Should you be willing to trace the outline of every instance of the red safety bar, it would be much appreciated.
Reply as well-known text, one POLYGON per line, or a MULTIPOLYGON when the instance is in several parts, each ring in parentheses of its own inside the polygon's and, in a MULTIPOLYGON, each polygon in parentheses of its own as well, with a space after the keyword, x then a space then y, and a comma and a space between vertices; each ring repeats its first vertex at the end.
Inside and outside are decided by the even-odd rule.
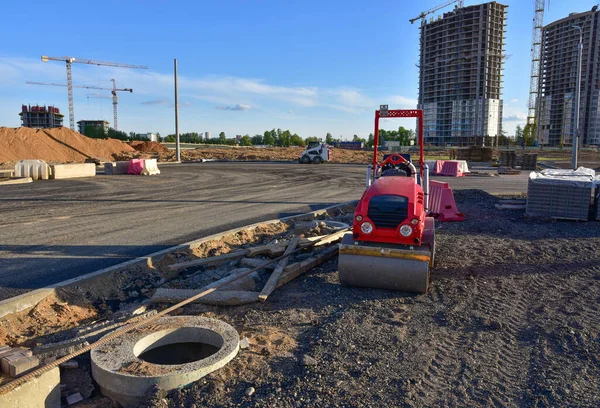
POLYGON ((374 149, 374 154, 372 164, 374 169, 378 162, 378 147, 379 137, 378 133, 379 129, 379 120, 381 117, 386 118, 418 118, 418 131, 420 156, 419 165, 419 170, 421 178, 423 180, 424 158, 423 133, 423 110, 413 109, 411 110, 386 110, 382 116, 380 110, 376 110, 375 115, 374 149))

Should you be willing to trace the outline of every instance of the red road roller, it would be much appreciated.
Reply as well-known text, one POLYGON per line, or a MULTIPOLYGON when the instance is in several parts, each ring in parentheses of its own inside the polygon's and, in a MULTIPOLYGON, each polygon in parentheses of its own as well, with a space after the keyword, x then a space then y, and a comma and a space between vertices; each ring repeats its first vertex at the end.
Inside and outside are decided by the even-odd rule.
POLYGON ((434 218, 428 216, 429 171, 424 161, 423 140, 423 110, 388 110, 386 105, 382 105, 375 113, 374 152, 373 160, 367 169, 367 187, 355 209, 352 232, 345 235, 339 249, 338 271, 341 283, 346 285, 379 288, 411 292, 427 292, 429 280, 429 269, 433 266, 435 250, 434 218), (414 164, 408 155, 394 154, 386 155, 380 164, 378 160, 378 140, 379 120, 379 118, 417 118, 420 155, 418 163, 414 164))

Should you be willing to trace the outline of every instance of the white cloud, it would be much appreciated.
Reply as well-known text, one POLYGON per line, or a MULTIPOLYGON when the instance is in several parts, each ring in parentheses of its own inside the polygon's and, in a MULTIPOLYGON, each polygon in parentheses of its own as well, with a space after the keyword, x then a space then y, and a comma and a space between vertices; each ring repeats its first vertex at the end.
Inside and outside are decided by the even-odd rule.
MULTIPOLYGON (((315 129, 314 133, 322 127, 324 132, 367 133, 372 125, 372 113, 383 103, 389 104, 392 109, 416 107, 417 100, 401 95, 386 95, 351 87, 317 87, 307 83, 298 85, 274 84, 264 79, 214 75, 206 76, 193 76, 179 75, 179 95, 181 108, 195 104, 187 110, 196 118, 204 114, 208 117, 214 116, 206 112, 215 106, 222 110, 235 111, 253 110, 252 121, 223 123, 212 119, 207 120, 189 119, 189 123, 195 123, 199 126, 232 127, 272 127, 273 117, 266 117, 266 112, 287 112, 281 126, 288 126, 299 132, 303 129, 315 129)), ((110 78, 115 78, 123 86, 134 90, 133 94, 120 97, 119 110, 121 127, 145 128, 151 123, 160 125, 158 131, 165 132, 172 120, 172 114, 169 110, 173 103, 173 73, 80 64, 73 64, 73 79, 75 84, 110 87, 110 78)), ((66 112, 66 89, 57 87, 42 87, 25 85, 25 81, 57 82, 65 83, 66 75, 64 64, 53 62, 45 63, 33 58, 6 58, 0 56, 0 85, 16 97, 8 102, 17 105, 30 100, 58 104, 66 112)), ((86 115, 90 117, 105 117, 113 112, 109 102, 82 103, 84 92, 75 90, 75 111, 76 119, 86 115)), ((0 114, 0 124, 17 123, 13 113, 0 114)), ((255 131, 247 128, 243 133, 255 131)), ((251 117, 239 114, 238 118, 251 117)))
POLYGON ((514 98, 509 101, 512 103, 518 103, 519 101, 518 99, 514 98))
POLYGON ((527 120, 527 115, 523 113, 512 113, 514 114, 510 114, 503 116, 503 121, 523 121, 527 120))
POLYGON ((169 100, 165 99, 156 99, 158 100, 154 100, 144 101, 140 102, 140 104, 145 105, 170 105, 169 100))
POLYGON ((235 104, 237 105, 223 106, 218 106, 215 108, 221 110, 234 111, 243 111, 252 109, 252 106, 244 104, 235 104))

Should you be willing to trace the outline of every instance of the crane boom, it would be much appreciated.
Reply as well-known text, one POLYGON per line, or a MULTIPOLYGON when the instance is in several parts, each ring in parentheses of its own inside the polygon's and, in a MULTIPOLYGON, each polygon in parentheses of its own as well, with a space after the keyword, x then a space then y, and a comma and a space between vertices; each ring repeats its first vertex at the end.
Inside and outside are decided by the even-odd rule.
POLYGON ((463 7, 463 0, 449 0, 444 3, 426 11, 421 12, 420 15, 414 18, 409 20, 411 24, 420 19, 425 20, 426 16, 435 12, 440 9, 450 5, 454 3, 458 3, 458 7, 461 8, 463 7))
POLYGON ((148 69, 148 67, 143 65, 126 64, 107 61, 95 60, 85 59, 65 56, 61 57, 56 57, 42 56, 41 58, 42 62, 55 61, 63 61, 69 63, 79 63, 91 65, 106 66, 142 69, 148 69))
MULTIPOLYGON (((70 128, 74 130, 75 119, 74 118, 74 112, 72 76, 72 63, 78 63, 91 65, 106 66, 140 69, 148 69, 148 67, 143 65, 126 64, 107 61, 94 60, 71 57, 70 56, 54 57, 46 56, 42 55, 41 58, 42 62, 57 61, 64 61, 66 64, 69 111, 69 116, 70 128)), ((113 79, 113 101, 115 120, 114 126, 117 130, 116 117, 116 90, 113 79)))
MULTIPOLYGON (((118 123, 117 106, 118 102, 117 91, 124 91, 132 93, 134 89, 128 88, 116 88, 116 81, 113 79, 111 79, 113 86, 112 88, 106 88, 95 86, 71 85, 71 88, 79 88, 101 90, 110 90, 112 95, 113 107, 113 120, 114 118, 113 127, 116 130, 118 130, 118 123)), ((27 84, 42 85, 64 87, 68 87, 68 84, 48 83, 28 81, 27 84)), ((70 94, 70 100, 72 97, 70 94)))
MULTIPOLYGON (((111 88, 106 88, 94 86, 72 85, 73 88, 96 89, 94 90, 109 90, 124 91, 133 92, 133 89, 127 88, 119 88, 115 89, 111 88)), ((27 81, 26 84, 43 85, 52 86, 65 87, 69 86, 67 84, 51 83, 37 82, 31 81, 27 81)))

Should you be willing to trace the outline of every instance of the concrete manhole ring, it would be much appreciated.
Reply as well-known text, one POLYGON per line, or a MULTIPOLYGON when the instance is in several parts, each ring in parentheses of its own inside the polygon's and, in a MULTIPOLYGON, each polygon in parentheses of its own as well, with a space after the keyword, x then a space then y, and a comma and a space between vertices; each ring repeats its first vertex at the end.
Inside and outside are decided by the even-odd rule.
POLYGON ((91 351, 92 378, 101 386, 102 393, 125 406, 135 405, 144 397, 151 386, 156 385, 162 389, 167 390, 183 387, 224 366, 237 355, 239 348, 239 335, 233 327, 223 321, 197 316, 178 316, 174 317, 162 317, 155 322, 126 334, 91 351))

